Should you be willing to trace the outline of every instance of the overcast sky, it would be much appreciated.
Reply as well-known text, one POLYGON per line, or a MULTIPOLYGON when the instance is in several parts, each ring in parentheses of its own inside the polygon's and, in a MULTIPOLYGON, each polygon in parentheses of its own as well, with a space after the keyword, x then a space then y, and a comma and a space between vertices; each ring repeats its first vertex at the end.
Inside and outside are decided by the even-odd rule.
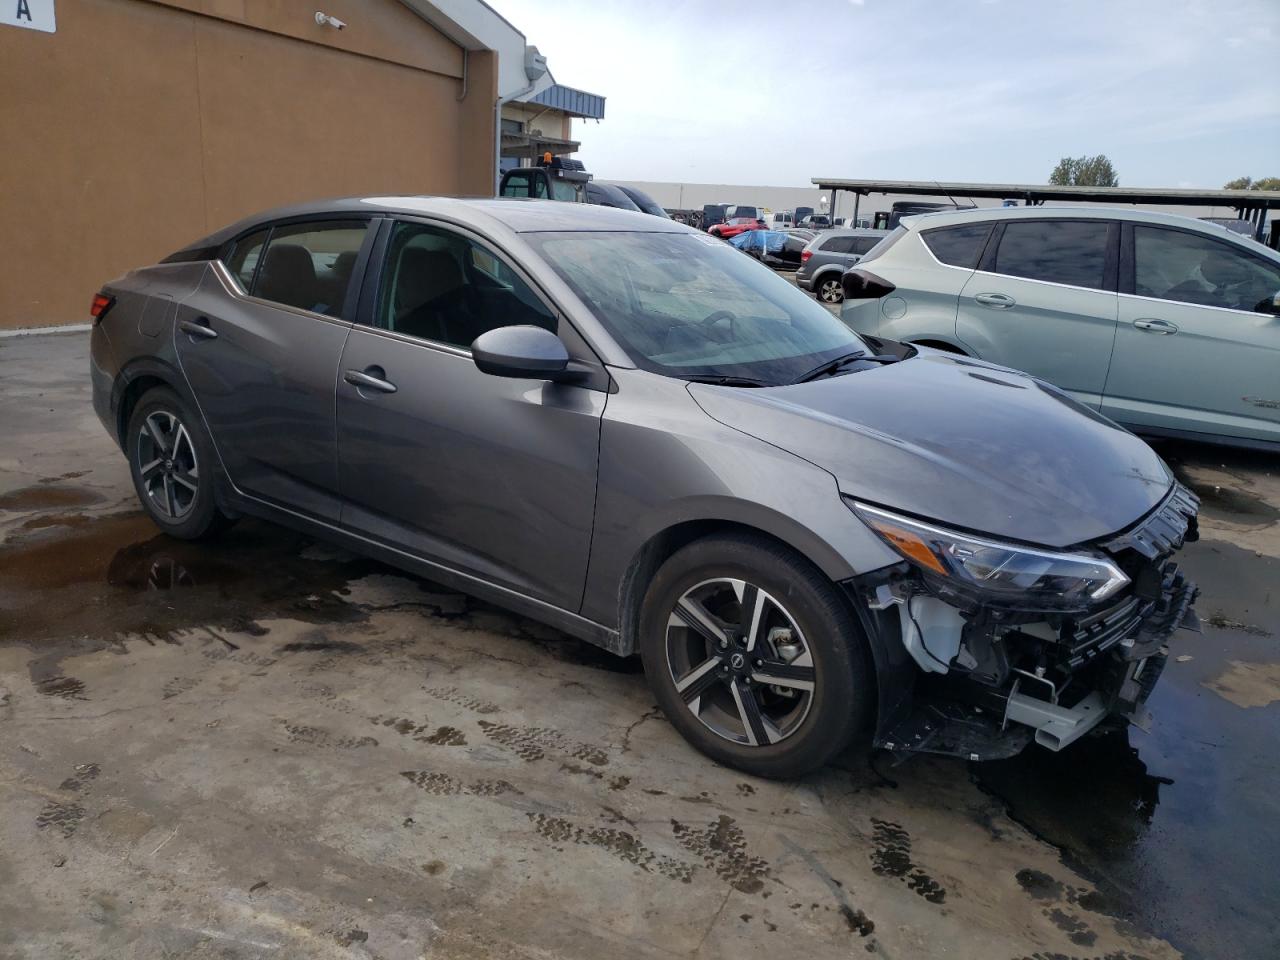
POLYGON ((1280 0, 674 0, 488 0, 544 53, 558 82, 608 97, 605 120, 574 122, 587 168, 602 178, 801 186, 813 176, 1043 183, 1061 155, 1108 154, 1124 186, 1217 187, 1239 175, 1280 177, 1280 0))

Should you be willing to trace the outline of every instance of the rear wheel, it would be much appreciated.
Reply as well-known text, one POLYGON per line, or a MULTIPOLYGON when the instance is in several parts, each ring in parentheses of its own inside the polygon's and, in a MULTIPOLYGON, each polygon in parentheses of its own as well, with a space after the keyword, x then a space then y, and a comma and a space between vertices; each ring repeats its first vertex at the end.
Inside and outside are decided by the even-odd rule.
POLYGON ((824 277, 818 282, 817 293, 820 300, 825 303, 835 304, 843 302, 844 296, 840 276, 832 274, 824 277))
POLYGON ((133 411, 127 429, 127 453, 136 492, 142 505, 153 520, 167 535, 182 539, 196 539, 216 533, 233 522, 218 510, 213 489, 215 459, 212 445, 199 420, 175 392, 167 387, 157 387, 145 393, 133 411))
POLYGON ((669 720, 694 746, 714 759, 752 774, 775 778, 793 778, 823 765, 848 745, 865 726, 874 694, 864 640, 835 586, 802 557, 761 537, 731 535, 700 540, 675 553, 661 568, 647 591, 641 615, 641 650, 649 683, 669 720))

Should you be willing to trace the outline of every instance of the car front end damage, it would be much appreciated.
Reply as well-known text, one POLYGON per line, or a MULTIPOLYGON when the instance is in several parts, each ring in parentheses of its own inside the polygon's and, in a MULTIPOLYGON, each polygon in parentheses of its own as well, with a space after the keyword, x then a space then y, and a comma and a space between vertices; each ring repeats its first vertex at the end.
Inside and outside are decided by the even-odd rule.
POLYGON ((1032 740, 1054 751, 1062 749, 1107 721, 1121 718, 1145 727, 1147 718, 1144 706, 1167 660, 1169 639, 1178 628, 1200 630, 1193 606, 1198 592, 1171 557, 1185 542, 1197 540, 1198 498, 1176 481, 1159 505, 1124 532, 1066 551, 1050 551, 951 531, 852 501, 849 506, 905 558, 902 563, 847 582, 876 658, 880 698, 875 745, 889 750, 939 753, 980 760, 1013 756, 1032 740))

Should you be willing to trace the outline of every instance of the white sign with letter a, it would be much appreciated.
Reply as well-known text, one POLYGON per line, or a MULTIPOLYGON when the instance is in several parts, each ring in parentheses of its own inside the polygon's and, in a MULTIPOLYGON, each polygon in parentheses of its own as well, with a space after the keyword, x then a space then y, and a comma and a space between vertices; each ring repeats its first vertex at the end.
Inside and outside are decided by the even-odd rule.
POLYGON ((0 25, 14 26, 52 33, 56 32, 55 0, 0 0, 0 25))

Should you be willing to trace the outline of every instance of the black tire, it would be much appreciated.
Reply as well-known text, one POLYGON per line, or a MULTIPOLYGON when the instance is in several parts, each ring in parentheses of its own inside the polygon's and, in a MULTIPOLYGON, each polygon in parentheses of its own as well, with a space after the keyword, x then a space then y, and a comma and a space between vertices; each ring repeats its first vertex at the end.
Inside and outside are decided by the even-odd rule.
POLYGON ((131 474, 140 503, 160 529, 169 536, 186 540, 202 539, 219 533, 234 522, 218 509, 214 490, 218 469, 216 455, 201 418, 169 387, 157 387, 145 392, 132 412, 126 431, 126 449, 131 474))
POLYGON ((843 302, 844 297, 840 274, 825 274, 816 281, 814 286, 816 295, 821 302, 829 304, 838 304, 843 302))
MULTIPOLYGON (((639 646, 650 686, 669 721, 694 747, 721 763, 760 777, 783 779, 798 777, 827 763, 867 729, 876 693, 868 648, 859 625, 835 585, 801 555, 766 538, 747 534, 726 534, 699 540, 680 549, 660 568, 647 589, 641 610, 639 646), (741 581, 765 594, 768 613, 758 616, 755 643, 771 650, 796 650, 795 637, 785 628, 775 626, 765 639, 762 632, 768 623, 793 622, 811 667, 807 706, 801 714, 806 693, 755 679, 762 662, 748 652, 748 663, 729 666, 736 645, 745 652, 745 638, 737 637, 717 653, 709 632, 695 628, 676 609, 677 601, 696 600, 696 591, 709 591, 707 604, 715 604, 720 582, 741 581), (746 693, 755 704, 755 716, 744 706, 746 693), (735 708, 741 733, 732 728, 735 708), (714 658, 720 665, 708 670, 705 664, 714 658), (802 697, 791 707, 787 697, 802 697), (746 731, 752 725, 762 738, 746 731)), ((784 656, 766 652, 763 671, 792 671, 791 683, 803 676, 804 653, 787 665, 784 656)), ((746 624, 749 602, 719 608, 746 624)))

